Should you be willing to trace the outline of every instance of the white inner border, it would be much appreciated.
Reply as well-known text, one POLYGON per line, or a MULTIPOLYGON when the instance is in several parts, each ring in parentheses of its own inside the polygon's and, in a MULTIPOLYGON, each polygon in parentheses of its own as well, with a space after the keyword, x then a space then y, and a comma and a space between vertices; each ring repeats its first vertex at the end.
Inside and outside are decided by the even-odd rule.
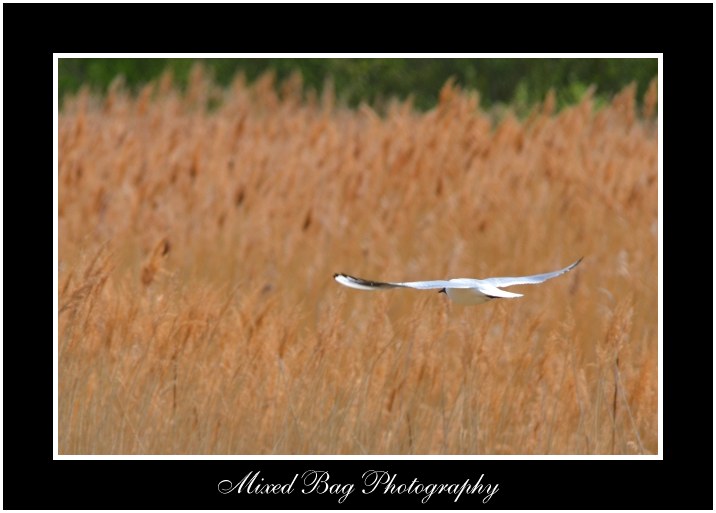
POLYGON ((442 54, 438 53, 414 54, 364 54, 360 53, 346 54, 225 54, 140 54, 54 53, 53 59, 53 212, 53 334, 53 460, 366 460, 663 460, 663 292, 662 288, 663 272, 663 153, 662 129, 663 111, 663 54, 602 54, 590 53, 580 54, 570 53, 548 54, 502 54, 498 53, 476 54, 442 54), (59 455, 58 412, 58 256, 58 124, 59 114, 58 65, 61 58, 274 58, 281 57, 304 58, 506 58, 658 58, 658 263, 658 454, 654 455, 337 455, 109 455, 59 455))

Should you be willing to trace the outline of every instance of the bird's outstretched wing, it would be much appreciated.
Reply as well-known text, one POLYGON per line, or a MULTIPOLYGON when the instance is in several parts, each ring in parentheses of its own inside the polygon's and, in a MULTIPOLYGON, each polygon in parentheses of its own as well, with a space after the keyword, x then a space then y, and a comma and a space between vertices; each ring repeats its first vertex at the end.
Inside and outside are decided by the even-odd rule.
POLYGON ((509 287, 514 285, 527 284, 538 284, 561 275, 568 272, 578 265, 582 261, 582 257, 575 262, 568 266, 558 271, 534 275, 519 277, 497 277, 485 279, 480 281, 495 287, 509 287))
POLYGON ((333 278, 340 284, 353 288, 364 290, 377 290, 404 287, 402 288, 425 289, 458 288, 470 288, 476 285, 467 283, 461 284, 446 280, 406 282, 383 282, 373 281, 355 277, 340 273, 336 273, 333 278))

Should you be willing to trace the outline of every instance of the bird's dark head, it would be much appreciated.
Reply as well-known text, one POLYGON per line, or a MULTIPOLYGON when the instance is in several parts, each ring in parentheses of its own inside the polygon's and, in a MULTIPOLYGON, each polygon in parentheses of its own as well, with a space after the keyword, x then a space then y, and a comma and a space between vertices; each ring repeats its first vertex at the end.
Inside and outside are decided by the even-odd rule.
POLYGON ((446 289, 444 288, 442 288, 437 292, 441 293, 446 294, 446 289))

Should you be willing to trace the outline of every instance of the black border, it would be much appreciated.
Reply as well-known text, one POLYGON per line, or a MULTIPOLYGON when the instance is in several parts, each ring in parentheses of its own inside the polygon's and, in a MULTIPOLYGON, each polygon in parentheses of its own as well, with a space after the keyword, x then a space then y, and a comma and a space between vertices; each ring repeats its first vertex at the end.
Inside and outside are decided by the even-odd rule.
MULTIPOLYGON (((697 234, 710 227, 712 198, 704 178, 713 178, 712 5, 625 4, 547 5, 322 5, 86 5, 4 4, 4 170, 6 230, 11 242, 5 255, 10 285, 6 310, 18 313, 3 318, 25 320, 39 304, 33 281, 37 266, 15 260, 41 255, 32 247, 38 211, 35 175, 52 168, 52 52, 264 52, 268 51, 367 52, 663 52, 664 150, 664 269, 688 269, 687 258, 701 267, 703 258, 697 234)), ((713 345, 701 336, 699 320, 710 317, 695 309, 709 302, 695 294, 698 284, 677 281, 677 275, 664 272, 664 461, 458 461, 348 461, 52 461, 52 353, 34 323, 12 322, 4 340, 4 505, 7 509, 331 509, 380 508, 613 509, 713 509, 713 387, 713 345), (239 479, 250 470, 281 480, 308 469, 328 470, 337 481, 356 481, 364 469, 383 469, 432 482, 460 481, 485 473, 485 482, 498 482, 500 489, 488 504, 437 496, 423 506, 415 496, 354 496, 343 505, 327 496, 252 496, 219 494, 217 487, 221 479, 239 479)))

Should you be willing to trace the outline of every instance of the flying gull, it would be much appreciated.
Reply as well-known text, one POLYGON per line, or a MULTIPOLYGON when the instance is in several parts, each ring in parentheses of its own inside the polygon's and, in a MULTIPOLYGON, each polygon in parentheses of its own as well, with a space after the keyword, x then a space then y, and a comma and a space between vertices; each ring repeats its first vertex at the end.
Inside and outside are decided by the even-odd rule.
POLYGON ((496 277, 484 279, 460 278, 445 280, 405 282, 380 282, 363 279, 340 273, 334 274, 334 279, 339 283, 345 286, 362 290, 379 290, 395 288, 409 288, 422 290, 433 289, 439 289, 439 292, 444 293, 455 303, 464 305, 481 304, 496 298, 513 298, 522 297, 524 294, 512 293, 500 289, 502 288, 525 284, 539 284, 568 272, 578 265, 581 259, 560 270, 536 275, 517 277, 496 277))

